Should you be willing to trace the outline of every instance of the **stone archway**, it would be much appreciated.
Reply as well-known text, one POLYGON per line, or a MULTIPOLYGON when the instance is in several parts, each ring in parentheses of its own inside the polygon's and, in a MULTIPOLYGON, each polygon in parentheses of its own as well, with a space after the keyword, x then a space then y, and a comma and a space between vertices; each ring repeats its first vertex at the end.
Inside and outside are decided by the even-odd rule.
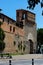
POLYGON ((33 42, 30 38, 29 40, 30 46, 30 54, 33 54, 33 42))

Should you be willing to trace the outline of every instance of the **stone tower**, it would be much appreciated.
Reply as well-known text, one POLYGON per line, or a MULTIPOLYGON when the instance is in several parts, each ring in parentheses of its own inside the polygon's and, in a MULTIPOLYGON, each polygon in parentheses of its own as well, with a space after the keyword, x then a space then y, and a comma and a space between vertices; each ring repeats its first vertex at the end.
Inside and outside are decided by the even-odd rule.
POLYGON ((26 44, 27 50, 26 48, 26 53, 32 53, 30 54, 35 53, 36 49, 37 41, 37 36, 36 25, 35 18, 35 14, 31 12, 26 10, 20 9, 21 10, 16 10, 16 20, 18 27, 22 27, 20 28, 24 29, 25 33, 24 35, 24 39, 26 44))
POLYGON ((17 10, 16 11, 16 21, 2 13, 0 13, 0 21, 4 23, 1 25, 1 27, 5 33, 5 39, 4 40, 5 44, 5 48, 3 52, 6 53, 14 53, 18 52, 19 53, 20 52, 21 54, 21 52, 25 53, 31 53, 31 54, 35 53, 36 49, 37 41, 37 36, 36 25, 35 18, 35 14, 29 11, 21 9, 17 10), (24 52, 22 48, 22 51, 19 50, 18 48, 18 44, 26 45, 26 47, 25 52, 24 52), (16 44, 17 45, 14 45, 14 41, 16 44))

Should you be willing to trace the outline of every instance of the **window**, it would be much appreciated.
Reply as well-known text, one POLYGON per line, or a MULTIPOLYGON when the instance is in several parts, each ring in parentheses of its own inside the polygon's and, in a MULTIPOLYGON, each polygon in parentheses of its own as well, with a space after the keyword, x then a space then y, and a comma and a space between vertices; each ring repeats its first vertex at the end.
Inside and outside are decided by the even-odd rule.
POLYGON ((19 28, 20 24, 19 22, 18 22, 16 22, 16 26, 18 26, 19 28))
POLYGON ((22 14, 22 20, 26 19, 27 17, 27 15, 26 14, 22 14))
POLYGON ((13 27, 13 32, 15 32, 15 27, 13 27))
POLYGON ((3 21, 4 23, 4 19, 3 17, 3 21))
POLYGON ((23 22, 17 22, 16 25, 17 26, 23 29, 23 22))
POLYGON ((26 19, 25 18, 25 14, 22 14, 22 20, 26 19))
POLYGON ((12 26, 10 26, 10 31, 12 31, 12 26))
POLYGON ((19 12, 17 12, 17 16, 19 16, 19 12))
POLYGON ((0 13, 0 17, 1 19, 1 15, 0 13))
POLYGON ((8 25, 9 23, 9 18, 8 20, 8 25))
POLYGON ((24 29, 23 28, 23 22, 21 20, 20 24, 20 28, 24 29))
POLYGON ((3 19, 3 17, 0 13, 0 18, 3 19))

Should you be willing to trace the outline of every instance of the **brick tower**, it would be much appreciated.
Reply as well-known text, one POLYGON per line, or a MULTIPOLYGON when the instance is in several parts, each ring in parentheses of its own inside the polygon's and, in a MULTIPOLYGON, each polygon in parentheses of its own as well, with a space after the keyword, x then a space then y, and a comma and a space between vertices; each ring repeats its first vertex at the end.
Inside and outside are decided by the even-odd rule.
POLYGON ((16 10, 16 20, 17 26, 23 29, 24 29, 25 33, 24 38, 26 42, 27 50, 26 51, 27 53, 31 53, 31 54, 35 52, 36 51, 37 39, 36 24, 35 19, 35 14, 31 12, 26 10, 20 9, 21 10, 16 10))

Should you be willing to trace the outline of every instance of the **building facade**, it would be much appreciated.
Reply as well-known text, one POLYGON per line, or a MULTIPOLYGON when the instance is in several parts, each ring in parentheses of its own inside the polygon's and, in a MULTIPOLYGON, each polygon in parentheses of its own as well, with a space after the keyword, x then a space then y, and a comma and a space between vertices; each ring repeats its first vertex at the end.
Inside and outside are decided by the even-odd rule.
MULTIPOLYGON (((3 23, 1 26, 2 30, 3 29, 5 33, 5 39, 4 40, 5 44, 5 48, 3 52, 6 53, 14 53, 19 52, 20 54, 21 50, 19 50, 19 44, 22 44, 23 47, 25 45, 26 46, 24 54, 25 53, 29 53, 33 54, 36 50, 37 40, 37 36, 36 25, 35 18, 35 14, 31 12, 26 10, 20 9, 21 10, 16 10, 16 21, 7 16, 2 13, 0 13, 0 22, 4 22, 3 23), (15 44, 16 44, 16 45, 15 46, 15 44)), ((23 53, 23 48, 22 51, 23 53)))

